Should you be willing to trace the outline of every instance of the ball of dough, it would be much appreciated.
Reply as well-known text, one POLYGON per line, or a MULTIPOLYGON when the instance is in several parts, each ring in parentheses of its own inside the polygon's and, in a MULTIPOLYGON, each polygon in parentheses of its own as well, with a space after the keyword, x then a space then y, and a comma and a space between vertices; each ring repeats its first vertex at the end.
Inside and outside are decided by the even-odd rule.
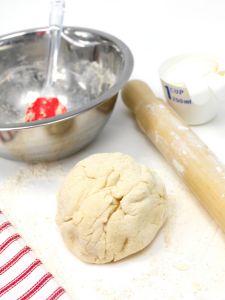
POLYGON ((143 249, 152 241, 160 228, 164 224, 166 209, 166 199, 164 186, 155 173, 144 166, 139 164, 127 155, 119 153, 103 153, 93 155, 79 162, 72 170, 67 177, 58 197, 58 205, 57 222, 59 226, 64 240, 71 252, 83 261, 90 263, 102 264, 119 260, 143 249))

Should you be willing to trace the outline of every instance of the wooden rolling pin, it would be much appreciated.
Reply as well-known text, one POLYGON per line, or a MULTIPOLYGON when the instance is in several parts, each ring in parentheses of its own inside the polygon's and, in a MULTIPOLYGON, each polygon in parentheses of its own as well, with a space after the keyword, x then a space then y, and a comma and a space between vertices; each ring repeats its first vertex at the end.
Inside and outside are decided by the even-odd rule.
POLYGON ((134 114, 139 125, 142 130, 150 139, 156 147, 174 168, 194 194, 195 194, 201 203, 222 229, 225 233, 225 170, 217 158, 209 149, 178 116, 168 104, 157 98, 155 96, 147 84, 138 80, 134 80, 127 83, 122 92, 122 96, 125 103, 134 114))

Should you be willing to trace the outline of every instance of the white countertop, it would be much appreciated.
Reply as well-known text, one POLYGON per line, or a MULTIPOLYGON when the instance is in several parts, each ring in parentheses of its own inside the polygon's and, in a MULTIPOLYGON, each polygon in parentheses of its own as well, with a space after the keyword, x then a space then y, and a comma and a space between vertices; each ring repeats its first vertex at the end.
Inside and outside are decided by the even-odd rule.
MULTIPOLYGON (((177 177, 161 156, 141 133, 123 105, 120 101, 104 130, 97 140, 78 154, 68 159, 49 165, 32 165, 0 159, 0 206, 49 270, 66 289, 73 299, 84 299, 109 300, 113 299, 162 300, 192 299, 205 300, 224 300, 225 256, 225 237, 177 177), (151 246, 139 254, 118 263, 102 266, 95 266, 84 264, 70 254, 63 245, 54 222, 56 193, 67 171, 80 159, 97 152, 113 152, 115 151, 124 152, 131 155, 139 161, 157 170, 164 181, 167 188, 170 205, 170 210, 168 222, 151 246)), ((224 33, 225 29, 225 1, 188 0, 159 0, 155 1, 99 0, 67 0, 67 9, 64 24, 77 26, 94 28, 108 32, 118 37, 128 44, 134 54, 135 66, 132 77, 146 80, 158 96, 163 96, 158 76, 158 65, 169 56, 187 52, 203 51, 218 54, 225 53, 224 33)), ((46 26, 48 22, 48 0, 19 0, 0 0, 0 34, 30 28, 46 26)), ((216 118, 208 124, 192 128, 213 151, 225 163, 225 103, 221 103, 221 108, 216 118)))

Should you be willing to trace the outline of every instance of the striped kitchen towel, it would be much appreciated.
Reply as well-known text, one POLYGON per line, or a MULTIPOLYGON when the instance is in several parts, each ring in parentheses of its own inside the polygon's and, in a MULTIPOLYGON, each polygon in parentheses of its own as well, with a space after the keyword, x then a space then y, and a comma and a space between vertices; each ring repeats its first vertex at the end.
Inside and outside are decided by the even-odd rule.
POLYGON ((0 299, 7 300, 25 300, 30 299, 35 300, 66 300, 70 299, 66 294, 64 289, 58 285, 51 274, 45 270, 40 260, 34 257, 31 248, 27 246, 22 238, 15 230, 9 221, 8 221, 0 210, 0 299))

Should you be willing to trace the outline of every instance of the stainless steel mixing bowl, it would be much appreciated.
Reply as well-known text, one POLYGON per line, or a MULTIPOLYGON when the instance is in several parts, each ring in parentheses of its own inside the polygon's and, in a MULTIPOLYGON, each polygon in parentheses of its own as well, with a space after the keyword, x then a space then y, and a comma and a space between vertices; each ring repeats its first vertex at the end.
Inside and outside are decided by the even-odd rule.
POLYGON ((58 67, 58 71, 55 78, 54 91, 62 103, 66 105, 69 111, 56 117, 28 123, 24 122, 25 112, 28 104, 33 102, 42 92, 47 68, 47 60, 49 33, 47 29, 37 29, 14 33, 0 38, 0 156, 9 159, 31 161, 50 161, 63 158, 76 152, 92 141, 101 130, 110 116, 117 98, 118 92, 128 79, 132 71, 133 65, 133 60, 131 52, 125 44, 116 38, 108 34, 94 30, 81 28, 64 27, 60 49, 58 67))

